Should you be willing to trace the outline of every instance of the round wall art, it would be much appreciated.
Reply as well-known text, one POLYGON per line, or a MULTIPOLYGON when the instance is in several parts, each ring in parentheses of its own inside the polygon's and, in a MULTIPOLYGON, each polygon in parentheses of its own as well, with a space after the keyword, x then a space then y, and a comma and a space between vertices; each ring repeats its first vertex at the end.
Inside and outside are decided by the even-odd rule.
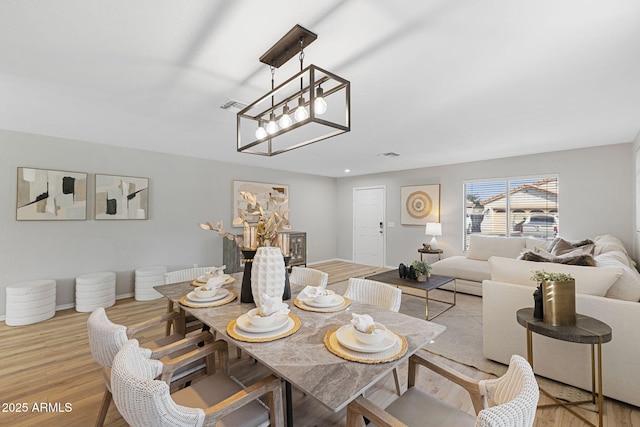
POLYGON ((425 185, 405 186, 401 187, 401 224, 406 225, 423 225, 429 222, 440 222, 440 184, 433 184, 431 185, 425 185))

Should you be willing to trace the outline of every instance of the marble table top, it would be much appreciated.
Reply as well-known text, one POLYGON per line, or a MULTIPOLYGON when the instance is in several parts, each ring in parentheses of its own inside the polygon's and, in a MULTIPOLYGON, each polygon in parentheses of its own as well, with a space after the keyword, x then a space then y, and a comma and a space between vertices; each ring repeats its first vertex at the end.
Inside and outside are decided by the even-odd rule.
MULTIPOLYGON (((345 311, 326 313, 305 311, 295 306, 292 301, 304 287, 292 284, 292 299, 286 301, 290 309, 301 321, 301 328, 290 336, 269 342, 240 342, 228 336, 226 329, 230 322, 256 306, 251 303, 240 303, 239 298, 226 305, 208 308, 192 308, 179 306, 186 312, 194 316, 218 332, 218 337, 234 343, 270 369, 278 376, 319 401, 332 411, 337 412, 382 378, 445 330, 444 326, 406 315, 389 311, 355 301, 345 311), (338 326, 350 323, 352 313, 368 314, 391 330, 405 337, 408 345, 407 353, 401 358, 391 362, 375 364, 365 364, 345 360, 331 353, 322 342, 326 332, 338 326)), ((193 289, 189 282, 153 287, 175 303, 193 289)), ((238 279, 228 288, 240 292, 242 273, 232 275, 238 279)))

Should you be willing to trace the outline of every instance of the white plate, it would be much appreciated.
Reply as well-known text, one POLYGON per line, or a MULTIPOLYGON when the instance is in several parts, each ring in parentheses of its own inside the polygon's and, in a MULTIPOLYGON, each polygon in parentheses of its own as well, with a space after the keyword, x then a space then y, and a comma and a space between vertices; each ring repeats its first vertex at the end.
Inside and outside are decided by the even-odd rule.
POLYGON ((212 297, 205 298, 197 296, 194 291, 187 293, 187 299, 194 302, 212 302, 223 299, 229 295, 229 291, 225 289, 221 289, 212 297))
POLYGON ((330 308, 338 306, 344 303, 344 298, 340 295, 335 294, 333 299, 328 302, 324 303, 320 303, 316 302, 313 298, 307 298, 302 301, 306 304, 311 307, 320 308, 330 308))
POLYGON ((289 317, 288 315, 276 315, 280 318, 275 321, 275 323, 267 327, 258 327, 254 325, 250 322, 246 313, 237 318, 236 323, 237 327, 241 330, 246 332, 255 333, 260 333, 271 332, 277 330, 281 328, 286 324, 289 317))
POLYGON ((366 353, 373 353, 385 351, 393 347, 396 343, 397 337, 393 332, 386 330, 385 335, 381 342, 371 345, 367 345, 357 340, 353 332, 353 325, 348 324, 341 327, 336 331, 336 337, 339 343, 345 347, 351 350, 366 353))
MULTIPOLYGON (((206 279, 206 276, 202 275, 204 276, 199 276, 196 280, 196 282, 203 283, 207 283, 208 279, 206 279)), ((231 276, 228 274, 223 274, 222 276, 226 282, 231 276)))

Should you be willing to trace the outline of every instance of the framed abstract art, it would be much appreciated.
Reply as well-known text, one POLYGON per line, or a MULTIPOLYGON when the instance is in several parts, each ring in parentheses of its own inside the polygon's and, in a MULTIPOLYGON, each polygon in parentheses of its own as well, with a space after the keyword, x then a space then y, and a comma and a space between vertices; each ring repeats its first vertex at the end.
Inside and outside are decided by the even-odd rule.
POLYGON ((149 178, 95 174, 95 220, 101 220, 105 219, 124 220, 132 219, 135 220, 146 220, 149 216, 149 178))
POLYGON ((428 222, 440 222, 440 184, 427 185, 407 186, 401 187, 401 224, 406 225, 424 225, 428 222))

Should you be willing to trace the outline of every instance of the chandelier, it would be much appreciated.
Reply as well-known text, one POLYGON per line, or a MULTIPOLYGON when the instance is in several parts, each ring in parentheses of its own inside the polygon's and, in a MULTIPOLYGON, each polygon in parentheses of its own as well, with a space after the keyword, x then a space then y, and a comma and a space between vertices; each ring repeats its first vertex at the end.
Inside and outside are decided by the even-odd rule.
POLYGON ((267 156, 273 156, 325 139, 350 131, 350 82, 332 73, 314 65, 303 68, 304 48, 316 39, 317 35, 297 24, 265 53, 258 59, 269 66, 271 70, 271 91, 267 93, 237 113, 237 151, 267 156), (300 63, 300 71, 275 88, 275 70, 292 58, 297 52, 300 63))

